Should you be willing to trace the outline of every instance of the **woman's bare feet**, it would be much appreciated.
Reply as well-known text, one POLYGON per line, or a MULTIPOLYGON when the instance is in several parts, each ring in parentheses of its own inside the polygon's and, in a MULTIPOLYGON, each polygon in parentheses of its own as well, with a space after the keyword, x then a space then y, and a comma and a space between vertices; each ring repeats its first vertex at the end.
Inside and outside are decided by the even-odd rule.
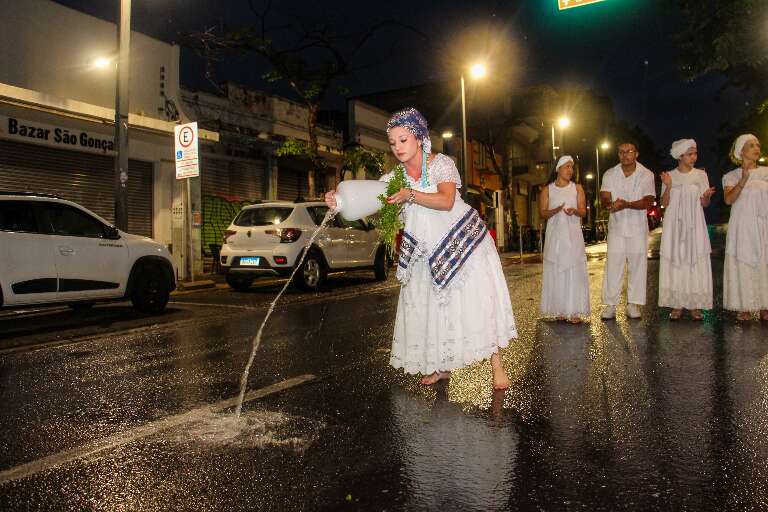
POLYGON ((567 321, 571 324, 580 324, 582 321, 581 317, 574 315, 575 316, 571 316, 567 321))
POLYGON ((692 309, 694 310, 690 310, 690 314, 691 318, 695 321, 699 321, 703 320, 704 317, 702 311, 698 309, 692 309))
POLYGON ((493 390, 507 390, 510 386, 510 382, 501 362, 500 357, 498 353, 494 353, 491 357, 493 390))
POLYGON ((420 381, 421 385, 430 386, 436 384, 438 381, 448 379, 450 378, 450 372, 435 372, 430 375, 421 378, 420 381))
POLYGON ((752 316, 750 312, 749 312, 742 311, 737 313, 736 319, 739 321, 747 321, 751 320, 751 316, 752 316))
POLYGON ((675 321, 680 319, 682 315, 682 309, 672 309, 672 310, 669 315, 669 319, 675 321))
POLYGON ((760 320, 764 321, 768 321, 768 310, 761 310, 760 313, 760 320))

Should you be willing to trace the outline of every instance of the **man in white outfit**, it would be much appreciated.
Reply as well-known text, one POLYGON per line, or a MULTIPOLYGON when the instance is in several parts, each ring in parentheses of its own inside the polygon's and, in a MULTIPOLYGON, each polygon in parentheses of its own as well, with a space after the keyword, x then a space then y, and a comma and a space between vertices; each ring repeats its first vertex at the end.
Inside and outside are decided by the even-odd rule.
POLYGON ((601 205, 610 211, 607 240, 608 252, 602 288, 602 301, 606 306, 601 315, 603 319, 615 319, 616 309, 622 290, 625 264, 628 270, 627 305, 626 315, 631 318, 641 318, 641 306, 645 305, 646 297, 647 257, 648 237, 647 208, 652 205, 656 197, 653 173, 636 160, 639 155, 637 145, 633 142, 623 142, 618 147, 619 164, 605 172, 600 191, 601 205))

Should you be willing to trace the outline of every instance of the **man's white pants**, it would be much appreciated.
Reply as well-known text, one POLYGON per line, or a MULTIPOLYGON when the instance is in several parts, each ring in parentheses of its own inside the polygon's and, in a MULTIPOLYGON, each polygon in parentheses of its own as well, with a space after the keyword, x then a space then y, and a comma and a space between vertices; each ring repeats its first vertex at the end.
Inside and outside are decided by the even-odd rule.
POLYGON ((608 246, 607 259, 604 274, 602 289, 602 302, 606 305, 617 305, 620 299, 623 283, 625 264, 628 268, 628 279, 627 302, 632 304, 645 305, 646 299, 647 263, 648 237, 645 232, 640 236, 625 237, 619 234, 613 234, 609 232, 607 240, 608 246))

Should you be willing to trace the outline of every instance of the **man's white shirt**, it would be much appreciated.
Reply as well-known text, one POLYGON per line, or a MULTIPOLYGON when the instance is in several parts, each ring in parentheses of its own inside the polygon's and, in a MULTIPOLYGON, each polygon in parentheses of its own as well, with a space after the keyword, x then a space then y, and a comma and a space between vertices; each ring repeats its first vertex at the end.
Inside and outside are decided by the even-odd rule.
MULTIPOLYGON (((656 196, 653 172, 648 169, 638 162, 635 170, 630 176, 626 177, 620 164, 605 172, 600 191, 610 192, 612 200, 622 199, 628 202, 636 201, 648 196, 656 196)), ((627 208, 617 212, 611 212, 609 216, 609 232, 627 237, 648 236, 647 213, 645 209, 640 210, 627 208)))

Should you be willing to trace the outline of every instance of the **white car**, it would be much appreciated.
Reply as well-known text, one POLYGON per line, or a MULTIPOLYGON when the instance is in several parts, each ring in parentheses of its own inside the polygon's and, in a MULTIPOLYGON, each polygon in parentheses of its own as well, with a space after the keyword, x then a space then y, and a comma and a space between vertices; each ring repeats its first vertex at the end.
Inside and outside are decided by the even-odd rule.
MULTIPOLYGON (((220 267, 229 285, 236 290, 246 290, 256 277, 268 275, 288 276, 299 260, 311 236, 319 227, 328 209, 324 202, 317 201, 305 202, 270 201, 247 206, 239 213, 224 234, 223 245, 220 252, 220 267)), ((389 264, 384 245, 379 241, 375 228, 365 220, 346 221, 337 215, 327 228, 317 235, 300 269, 295 273, 294 284, 301 289, 314 290, 322 283, 329 271, 373 269, 376 280, 387 280, 389 264)))
POLYGON ((68 304, 74 309, 85 309, 97 302, 130 299, 137 310, 147 313, 158 313, 165 308, 171 291, 176 288, 176 274, 169 252, 164 246, 148 238, 122 232, 103 219, 75 203, 45 194, 0 192, 0 308, 50 304, 68 304))

